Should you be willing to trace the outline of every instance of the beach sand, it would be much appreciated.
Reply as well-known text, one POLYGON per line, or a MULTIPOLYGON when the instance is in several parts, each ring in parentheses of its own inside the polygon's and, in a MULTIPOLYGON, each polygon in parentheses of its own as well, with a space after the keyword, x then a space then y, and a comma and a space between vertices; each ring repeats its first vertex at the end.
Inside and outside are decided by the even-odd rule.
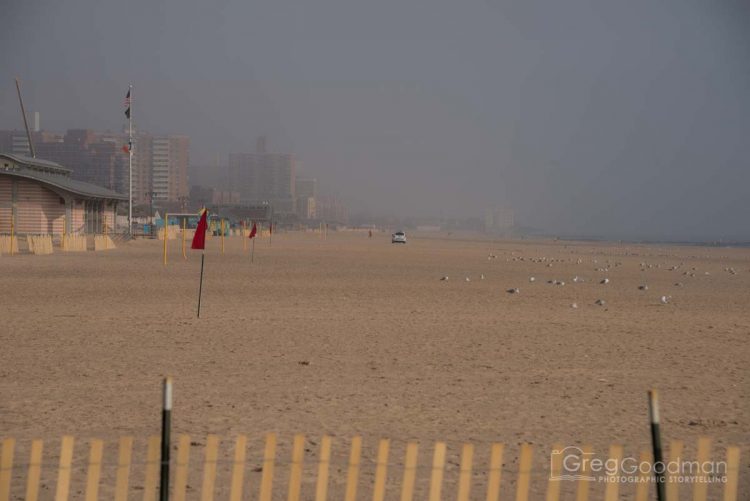
MULTIPOLYGON (((105 439, 105 461, 115 462, 118 436, 136 436, 134 456, 143 461, 146 437, 160 432, 161 379, 167 374, 175 378, 173 434, 189 433, 194 441, 189 493, 195 499, 200 491, 202 449, 207 433, 221 436, 221 458, 230 458, 237 433, 248 435, 248 459, 253 469, 259 467, 266 432, 279 433, 276 498, 284 499, 293 434, 306 434, 303 498, 313 499, 319 437, 333 435, 332 499, 342 498, 351 436, 363 436, 360 499, 370 498, 378 438, 392 439, 387 499, 399 498, 405 443, 419 441, 418 499, 425 498, 434 441, 447 441, 449 451, 443 498, 454 499, 462 442, 475 443, 471 499, 484 499, 490 443, 506 443, 500 499, 514 499, 520 443, 534 444, 533 494, 544 497, 551 445, 590 446, 605 459, 611 443, 623 444, 628 457, 650 447, 646 390, 660 390, 663 440, 667 451, 671 440, 684 440, 686 456, 694 456, 698 436, 713 437, 713 453, 722 458, 727 444, 741 445, 740 499, 747 499, 750 485, 750 249, 534 241, 491 241, 439 234, 409 235, 408 245, 392 245, 388 234, 330 232, 325 240, 312 233, 280 233, 257 241, 254 264, 239 237, 229 238, 222 256, 218 237, 207 242, 202 318, 196 319, 200 251, 190 251, 183 261, 179 241, 170 241, 169 264, 162 265, 160 241, 136 240, 110 251, 2 258, 2 324, 0 328, 0 427, 3 436, 17 438, 16 465, 25 463, 31 438, 45 439, 44 500, 52 496, 61 435, 76 436, 74 494, 80 498, 89 438, 105 439), (662 295, 672 296, 668 304, 659 302, 662 295)), ((226 497, 230 465, 221 462, 216 491, 226 497)), ((25 470, 14 470, 13 494, 25 491, 25 470)), ((260 473, 248 470, 246 480, 255 500, 260 473)), ((143 486, 142 464, 133 466, 131 485, 143 486)), ((592 499, 601 498, 605 487, 601 482, 591 485, 592 499)), ((113 482, 102 482, 101 495, 111 495, 113 482)), ((635 485, 621 487, 626 499, 632 499, 635 485)), ((719 499, 719 486, 709 485, 709 498, 719 499)), ((566 482, 562 491, 572 492, 576 485, 566 482)))

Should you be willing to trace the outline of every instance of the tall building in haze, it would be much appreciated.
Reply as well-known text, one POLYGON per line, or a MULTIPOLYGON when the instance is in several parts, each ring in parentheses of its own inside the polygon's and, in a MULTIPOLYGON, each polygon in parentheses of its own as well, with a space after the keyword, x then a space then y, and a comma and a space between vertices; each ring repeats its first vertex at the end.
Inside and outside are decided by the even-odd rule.
POLYGON ((295 197, 296 159, 293 154, 285 153, 270 153, 266 151, 267 146, 265 137, 258 138, 256 153, 231 153, 228 157, 229 176, 232 184, 232 189, 240 192, 241 203, 270 203, 276 213, 291 214, 295 212, 295 197))

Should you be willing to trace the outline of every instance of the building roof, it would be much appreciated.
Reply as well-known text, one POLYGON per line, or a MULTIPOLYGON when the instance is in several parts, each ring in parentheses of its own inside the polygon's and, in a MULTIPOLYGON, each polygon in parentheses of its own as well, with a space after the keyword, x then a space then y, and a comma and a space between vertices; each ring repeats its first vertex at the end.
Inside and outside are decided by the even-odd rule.
POLYGON ((14 161, 16 163, 34 169, 48 171, 65 175, 69 175, 72 173, 72 169, 67 168, 57 163, 51 161, 29 157, 27 156, 15 154, 0 153, 0 158, 7 158, 14 161))
POLYGON ((0 173, 36 181, 54 188, 72 193, 72 194, 89 198, 95 198, 115 200, 128 200, 127 196, 97 185, 72 179, 69 174, 73 171, 53 162, 23 156, 0 153, 0 173), (4 157, 16 163, 13 168, 4 167, 2 161, 4 157))

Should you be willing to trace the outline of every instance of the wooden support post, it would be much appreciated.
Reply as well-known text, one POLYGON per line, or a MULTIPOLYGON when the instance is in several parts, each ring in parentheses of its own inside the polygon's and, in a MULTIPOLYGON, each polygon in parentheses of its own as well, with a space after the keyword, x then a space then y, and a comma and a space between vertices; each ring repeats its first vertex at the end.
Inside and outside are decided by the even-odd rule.
POLYGON ((740 448, 737 446, 728 446, 726 453, 726 465, 727 463, 726 480, 723 501, 737 501, 738 497, 739 470, 740 466, 740 448))
POLYGON ((160 448, 160 436, 152 436, 148 438, 147 455, 145 468, 144 489, 143 501, 156 501, 156 493, 159 470, 160 456, 159 458, 160 448))
POLYGON ((272 489, 277 438, 275 433, 269 433, 267 436, 266 441, 261 482, 259 501, 271 501, 272 489))
POLYGON ((487 481, 487 501, 497 501, 500 497, 500 483, 502 479, 503 471, 503 453, 504 445, 502 444, 494 443, 490 451, 490 466, 489 477, 487 481))
POLYGON ((101 475, 101 471, 103 454, 103 441, 99 439, 92 439, 90 446, 90 452, 86 488, 85 501, 97 501, 98 499, 99 483, 101 475))
POLYGON ((414 442, 409 442, 407 446, 405 458, 401 495, 401 501, 412 501, 415 483, 418 454, 418 444, 414 442))
MULTIPOLYGON (((584 461, 580 473, 580 477, 577 483, 576 501, 588 501, 589 498, 590 482, 589 478, 591 470, 590 462, 584 461)), ((590 455, 594 453, 591 445, 585 445, 581 447, 583 458, 591 457, 590 455)))
POLYGON ((171 377, 166 377, 163 382, 163 402, 162 419, 161 442, 160 471, 160 476, 159 497, 160 501, 168 501, 169 493, 170 456, 171 450, 171 418, 173 394, 173 385, 171 377))
POLYGON ((201 501, 213 501, 214 497, 214 490, 218 456, 219 438, 216 434, 208 434, 206 442, 202 486, 201 497, 201 501))
MULTIPOLYGON (((679 471, 675 472, 668 472, 668 477, 666 489, 666 501, 678 501, 679 497, 679 486, 680 484, 678 478, 682 473, 679 471)), ((670 442, 669 461, 672 464, 681 465, 683 451, 684 445, 682 441, 674 440, 670 442)))
POLYGON ((26 494, 25 501, 38 501, 41 472, 43 445, 42 440, 37 440, 32 441, 27 478, 26 494))
POLYGON ((168 215, 166 212, 164 218, 163 231, 163 235, 164 239, 163 246, 163 263, 166 267, 167 263, 167 259, 168 239, 168 215))
POLYGON ((700 480, 696 483, 693 484, 693 501, 706 501, 707 499, 708 483, 706 482, 708 475, 706 474, 705 467, 710 460, 711 444, 711 439, 707 437, 699 437, 697 447, 697 451, 696 460, 698 464, 698 469, 697 474, 700 480))
POLYGON ((15 439, 11 438, 7 438, 3 440, 2 447, 2 451, 0 454, 0 501, 10 501, 10 492, 15 444, 15 439))
POLYGON ((462 452, 459 479, 458 493, 457 497, 458 501, 469 501, 471 483, 473 456, 474 449, 473 445, 468 443, 463 445, 462 452))
POLYGON ((186 497, 186 491, 188 480, 188 475, 190 448, 190 436, 186 434, 180 434, 178 441, 178 446, 177 457, 175 467, 175 480, 173 490, 173 501, 185 501, 186 497))
POLYGON ((653 458, 651 452, 647 450, 642 450, 639 459, 639 478, 636 486, 635 501, 648 501, 648 492, 650 485, 651 473, 652 473, 650 468, 641 468, 640 465, 646 463, 651 466, 653 466, 653 458))
POLYGON ((360 436, 356 436, 352 438, 347 477, 345 495, 345 501, 355 501, 359 474, 362 440, 360 436))
POLYGON ((430 482, 429 497, 429 501, 441 501, 442 484, 443 480, 446 457, 446 442, 436 442, 434 448, 430 482))
POLYGON ((183 216, 182 227, 182 249, 183 259, 187 259, 186 248, 186 220, 183 216))
POLYGON ((241 434, 236 437, 233 465, 232 468, 232 475, 230 495, 230 501, 242 501, 244 474, 247 450, 247 438, 245 434, 241 434))
POLYGON ((290 471, 287 501, 299 501, 300 495, 304 454, 304 441, 305 439, 303 433, 295 435, 293 443, 292 458, 290 466, 290 471))
POLYGON ((220 222, 221 243, 221 253, 224 254, 225 250, 225 238, 224 240, 225 234, 225 226, 224 219, 221 219, 220 222))
POLYGON ((548 481, 547 491, 545 501, 559 501, 561 486, 561 481, 560 477, 562 473, 563 463, 563 454, 564 448, 562 444, 557 443, 553 445, 552 451, 550 455, 551 465, 550 477, 548 481))
POLYGON ((58 479, 55 498, 55 501, 67 501, 69 494, 71 471, 71 466, 73 454, 74 441, 74 437, 70 436, 64 436, 62 439, 58 475, 58 479))
POLYGON ((619 498, 619 478, 621 474, 619 467, 622 463, 623 451, 623 447, 620 445, 614 444, 610 446, 609 453, 609 458, 610 464, 617 465, 617 470, 613 472, 608 471, 607 475, 609 478, 605 488, 605 501, 617 501, 619 498))
POLYGON ((332 440, 330 436, 324 435, 322 438, 320 446, 320 453, 318 469, 318 474, 316 484, 316 490, 315 501, 326 501, 327 497, 329 472, 331 455, 331 446, 332 440))
POLYGON ((115 501, 127 501, 128 493, 128 488, 130 469, 132 457, 132 453, 133 437, 121 437, 119 441, 118 460, 116 475, 115 497, 115 501))
POLYGON ((528 501, 533 453, 533 448, 531 444, 525 443, 521 447, 519 462, 518 481, 516 495, 516 501, 528 501))
POLYGON ((388 460, 390 445, 390 439, 380 439, 378 447, 373 494, 373 501, 384 501, 385 497, 386 483, 388 464, 388 460))

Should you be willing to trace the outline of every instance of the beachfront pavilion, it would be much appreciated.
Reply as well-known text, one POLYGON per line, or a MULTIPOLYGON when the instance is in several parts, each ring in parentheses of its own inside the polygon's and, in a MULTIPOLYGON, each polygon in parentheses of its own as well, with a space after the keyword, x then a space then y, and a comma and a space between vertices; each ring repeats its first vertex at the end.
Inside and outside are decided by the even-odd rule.
POLYGON ((0 153, 0 234, 22 234, 41 235, 76 234, 113 233, 114 229, 117 204, 128 200, 126 196, 96 185, 72 179, 72 170, 53 162, 23 156, 0 153))

